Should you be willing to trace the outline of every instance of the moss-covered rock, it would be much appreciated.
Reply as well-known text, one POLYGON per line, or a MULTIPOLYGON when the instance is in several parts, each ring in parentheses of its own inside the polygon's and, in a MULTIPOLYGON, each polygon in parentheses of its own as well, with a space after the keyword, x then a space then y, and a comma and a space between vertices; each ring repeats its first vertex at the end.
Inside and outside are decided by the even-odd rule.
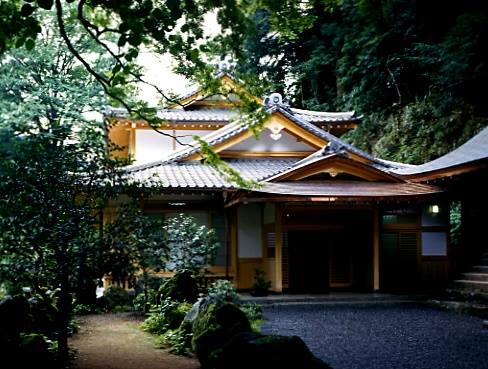
POLYGON ((317 369, 331 369, 328 365, 313 355, 305 344, 299 337, 295 336, 262 335, 257 333, 244 332, 236 335, 226 344, 221 349, 218 356, 214 358, 214 369, 241 369, 250 368, 257 369, 282 368, 317 369))
POLYGON ((14 336, 18 336, 19 332, 24 331, 30 328, 33 319, 30 310, 30 305, 26 297, 19 295, 14 296, 9 296, 0 301, 0 341, 9 340, 14 338, 14 336))
POLYGON ((161 300, 170 299, 174 301, 194 303, 198 297, 198 283, 196 279, 190 271, 182 271, 176 273, 173 277, 165 281, 161 286, 159 291, 161 300))
POLYGON ((244 313, 236 306, 232 304, 214 305, 216 304, 208 304, 203 307, 193 324, 193 334, 192 345, 203 369, 214 368, 217 364, 222 354, 222 348, 237 335, 246 332, 251 332, 251 327, 249 322, 244 313))

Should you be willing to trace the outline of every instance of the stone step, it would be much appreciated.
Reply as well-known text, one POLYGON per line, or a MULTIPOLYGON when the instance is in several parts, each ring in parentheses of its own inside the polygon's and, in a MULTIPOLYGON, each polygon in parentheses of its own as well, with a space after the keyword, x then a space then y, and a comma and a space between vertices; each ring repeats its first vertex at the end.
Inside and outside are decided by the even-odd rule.
POLYGON ((461 280, 454 280, 453 283, 454 287, 473 290, 476 291, 481 291, 488 292, 488 281, 481 281, 461 280))
POLYGON ((488 273, 488 266, 478 265, 473 267, 473 272, 476 273, 488 273))
POLYGON ((477 281, 488 282, 488 273, 463 273, 461 276, 462 280, 477 281))

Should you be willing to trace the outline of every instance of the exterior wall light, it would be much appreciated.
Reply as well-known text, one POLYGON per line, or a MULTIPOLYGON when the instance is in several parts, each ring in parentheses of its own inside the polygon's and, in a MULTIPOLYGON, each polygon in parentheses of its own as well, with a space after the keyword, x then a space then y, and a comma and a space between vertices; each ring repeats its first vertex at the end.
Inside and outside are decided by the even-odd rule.
POLYGON ((432 205, 428 207, 430 208, 429 209, 430 213, 434 214, 438 214, 440 211, 440 209, 438 205, 432 205))

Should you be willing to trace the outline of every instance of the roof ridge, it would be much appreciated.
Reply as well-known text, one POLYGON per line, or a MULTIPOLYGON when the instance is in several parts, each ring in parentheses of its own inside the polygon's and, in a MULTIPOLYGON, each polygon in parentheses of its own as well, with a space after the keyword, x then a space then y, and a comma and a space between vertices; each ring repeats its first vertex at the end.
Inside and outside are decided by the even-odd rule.
POLYGON ((294 113, 307 115, 328 116, 332 116, 330 117, 345 115, 349 115, 352 117, 356 114, 355 111, 337 112, 318 111, 302 109, 290 107, 290 111, 291 109, 294 113))

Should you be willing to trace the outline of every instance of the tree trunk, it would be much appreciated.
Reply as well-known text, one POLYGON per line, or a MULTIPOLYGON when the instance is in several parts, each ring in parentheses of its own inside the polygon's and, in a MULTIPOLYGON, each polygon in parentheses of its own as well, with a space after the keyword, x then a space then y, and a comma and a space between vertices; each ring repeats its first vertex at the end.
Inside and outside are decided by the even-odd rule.
POLYGON ((64 368, 68 365, 69 361, 68 334, 69 336, 68 328, 71 315, 71 297, 69 285, 69 268, 67 252, 67 245, 61 245, 58 254, 58 261, 59 269, 58 273, 60 290, 59 299, 58 330, 58 356, 61 364, 64 368))

